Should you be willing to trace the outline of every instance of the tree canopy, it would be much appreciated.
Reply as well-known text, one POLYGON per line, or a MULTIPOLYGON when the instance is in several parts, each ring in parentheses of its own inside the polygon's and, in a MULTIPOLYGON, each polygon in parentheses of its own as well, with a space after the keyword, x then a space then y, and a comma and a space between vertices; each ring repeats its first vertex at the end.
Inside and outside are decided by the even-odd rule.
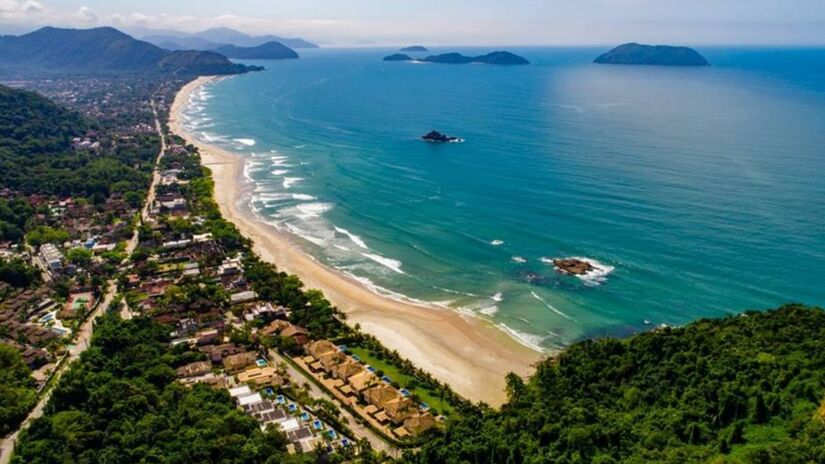
POLYGON ((509 401, 500 411, 469 408, 452 418, 445 430, 424 445, 420 453, 407 455, 406 462, 427 463, 568 463, 728 462, 781 463, 825 462, 825 311, 797 306, 787 306, 777 310, 697 321, 682 328, 668 328, 623 339, 587 340, 570 346, 556 357, 540 364, 534 376, 526 383, 514 375, 507 378, 509 401))
POLYGON ((277 463, 310 462, 311 455, 290 456, 285 452, 286 438, 274 429, 261 430, 256 420, 237 409, 227 391, 200 385, 189 388, 176 382, 175 368, 192 359, 186 347, 169 348, 167 328, 144 317, 123 322, 115 313, 99 318, 91 346, 63 376, 47 406, 45 415, 36 421, 22 434, 12 462, 32 464, 49 463, 122 463, 126 462, 191 463, 210 462, 233 463, 277 463))

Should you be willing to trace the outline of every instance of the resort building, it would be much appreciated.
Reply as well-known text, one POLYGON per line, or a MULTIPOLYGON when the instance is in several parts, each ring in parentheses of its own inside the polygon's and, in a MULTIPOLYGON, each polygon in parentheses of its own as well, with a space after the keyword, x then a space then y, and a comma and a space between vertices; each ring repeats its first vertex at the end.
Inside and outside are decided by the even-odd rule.
POLYGON ((267 385, 275 386, 279 386, 283 384, 283 378, 279 376, 274 368, 268 366, 266 367, 259 367, 248 369, 238 374, 237 377, 239 383, 244 384, 252 383, 259 387, 267 385))
POLYGON ((247 367, 254 364, 257 358, 257 353, 253 352, 243 352, 225 357, 222 362, 223 366, 228 372, 233 373, 239 372, 243 370, 247 367))
POLYGON ((176 371, 178 376, 183 378, 200 376, 211 372, 212 368, 212 364, 206 361, 202 361, 200 362, 195 362, 179 367, 176 371))

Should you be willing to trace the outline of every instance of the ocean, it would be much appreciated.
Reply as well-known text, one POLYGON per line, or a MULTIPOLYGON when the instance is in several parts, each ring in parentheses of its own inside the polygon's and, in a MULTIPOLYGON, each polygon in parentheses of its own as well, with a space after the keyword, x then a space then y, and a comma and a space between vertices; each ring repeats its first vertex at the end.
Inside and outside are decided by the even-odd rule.
MULTIPOLYGON (((634 67, 590 64, 605 48, 509 48, 533 62, 530 66, 448 65, 381 62, 390 49, 303 49, 301 60, 252 62, 268 70, 218 81, 195 93, 185 111, 185 127, 201 140, 232 150, 245 158, 245 176, 255 187, 248 204, 260 219, 296 236, 307 252, 386 296, 424 302, 489 320, 527 345, 549 351, 587 337, 618 335, 788 303, 825 304, 825 49, 698 48, 713 65, 705 68, 634 67), (596 270, 583 278, 558 273, 549 260, 559 257, 579 257, 591 261, 596 270), (432 129, 463 138, 465 143, 430 144, 419 138, 432 129)), ((477 54, 494 49, 448 49, 477 54)))

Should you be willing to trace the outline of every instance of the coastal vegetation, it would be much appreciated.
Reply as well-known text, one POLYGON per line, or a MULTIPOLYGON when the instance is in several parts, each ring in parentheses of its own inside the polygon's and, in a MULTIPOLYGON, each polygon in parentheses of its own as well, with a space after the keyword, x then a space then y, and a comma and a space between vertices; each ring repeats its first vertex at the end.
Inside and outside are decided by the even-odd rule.
POLYGON ((144 318, 123 321, 116 315, 108 315, 98 320, 91 346, 63 377, 55 389, 44 415, 22 433, 12 463, 94 462, 98 463, 139 462, 188 463, 199 462, 248 463, 289 463, 314 462, 314 455, 289 456, 286 452, 286 438, 272 427, 262 431, 256 420, 238 410, 227 392, 200 385, 189 388, 176 382, 175 368, 203 357, 201 353, 188 351, 188 347, 169 347, 168 328, 144 318))
POLYGON ((452 415, 445 430, 423 445, 419 453, 408 453, 404 461, 419 463, 600 463, 691 462, 746 463, 825 462, 825 332, 825 310, 793 305, 765 312, 751 312, 719 319, 703 319, 680 328, 665 328, 624 339, 587 340, 571 345, 557 356, 540 364, 527 383, 513 374, 507 378, 508 403, 499 411, 483 408, 462 408, 459 414, 452 415))
MULTIPOLYGON (((157 138, 150 135, 140 135, 128 142, 120 143, 115 147, 100 143, 96 149, 73 147, 73 140, 95 132, 96 125, 78 113, 65 109, 36 93, 0 86, 0 183, 3 187, 28 195, 34 194, 81 197, 87 198, 94 203, 102 203, 113 193, 129 196, 142 196, 147 186, 152 161, 159 148, 157 138)), ((24 200, 0 200, 0 233, 11 238, 19 238, 31 211, 24 200)))
MULTIPOLYGON (((4 343, 0 343, 0 436, 4 436, 14 430, 17 426, 26 416, 29 410, 34 406, 37 397, 34 382, 30 375, 30 370, 23 360, 18 350, 4 343)), ((0 260, 0 265, 4 264, 0 260)))

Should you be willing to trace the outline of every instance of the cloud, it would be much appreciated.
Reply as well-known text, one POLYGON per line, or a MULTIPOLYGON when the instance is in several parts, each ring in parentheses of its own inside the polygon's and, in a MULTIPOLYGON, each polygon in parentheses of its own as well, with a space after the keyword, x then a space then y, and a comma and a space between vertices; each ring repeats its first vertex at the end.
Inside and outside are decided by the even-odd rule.
POLYGON ((93 24, 97 24, 100 18, 99 14, 92 9, 86 6, 81 6, 76 12, 72 14, 72 18, 82 23, 93 24))
POLYGON ((0 0, 0 20, 5 21, 14 21, 25 20, 31 18, 35 18, 41 15, 46 10, 43 4, 35 0, 0 0))
MULTIPOLYGON (((326 45, 426 43, 433 45, 525 45, 608 44, 631 41, 690 44, 820 44, 825 42, 821 18, 814 16, 805 20, 757 17, 744 17, 742 8, 736 9, 737 17, 726 20, 719 15, 708 18, 709 2, 685 5, 679 0, 580 0, 585 6, 575 2, 557 4, 552 10, 546 10, 542 1, 528 2, 532 7, 521 10, 535 11, 533 15, 470 15, 457 18, 453 15, 408 15, 403 18, 380 16, 306 17, 298 19, 286 17, 246 16, 231 14, 211 16, 176 15, 135 11, 100 12, 84 5, 73 11, 50 6, 65 4, 65 0, 0 0, 0 25, 15 31, 47 25, 73 27, 115 26, 140 38, 159 29, 193 32, 215 27, 230 27, 251 34, 269 34, 304 38, 326 45), (602 7, 591 12, 585 7, 596 3, 602 7), (684 17, 675 13, 689 13, 684 17)), ((759 5, 770 0, 752 0, 759 5)), ((802 2, 823 0, 792 0, 802 2)))

